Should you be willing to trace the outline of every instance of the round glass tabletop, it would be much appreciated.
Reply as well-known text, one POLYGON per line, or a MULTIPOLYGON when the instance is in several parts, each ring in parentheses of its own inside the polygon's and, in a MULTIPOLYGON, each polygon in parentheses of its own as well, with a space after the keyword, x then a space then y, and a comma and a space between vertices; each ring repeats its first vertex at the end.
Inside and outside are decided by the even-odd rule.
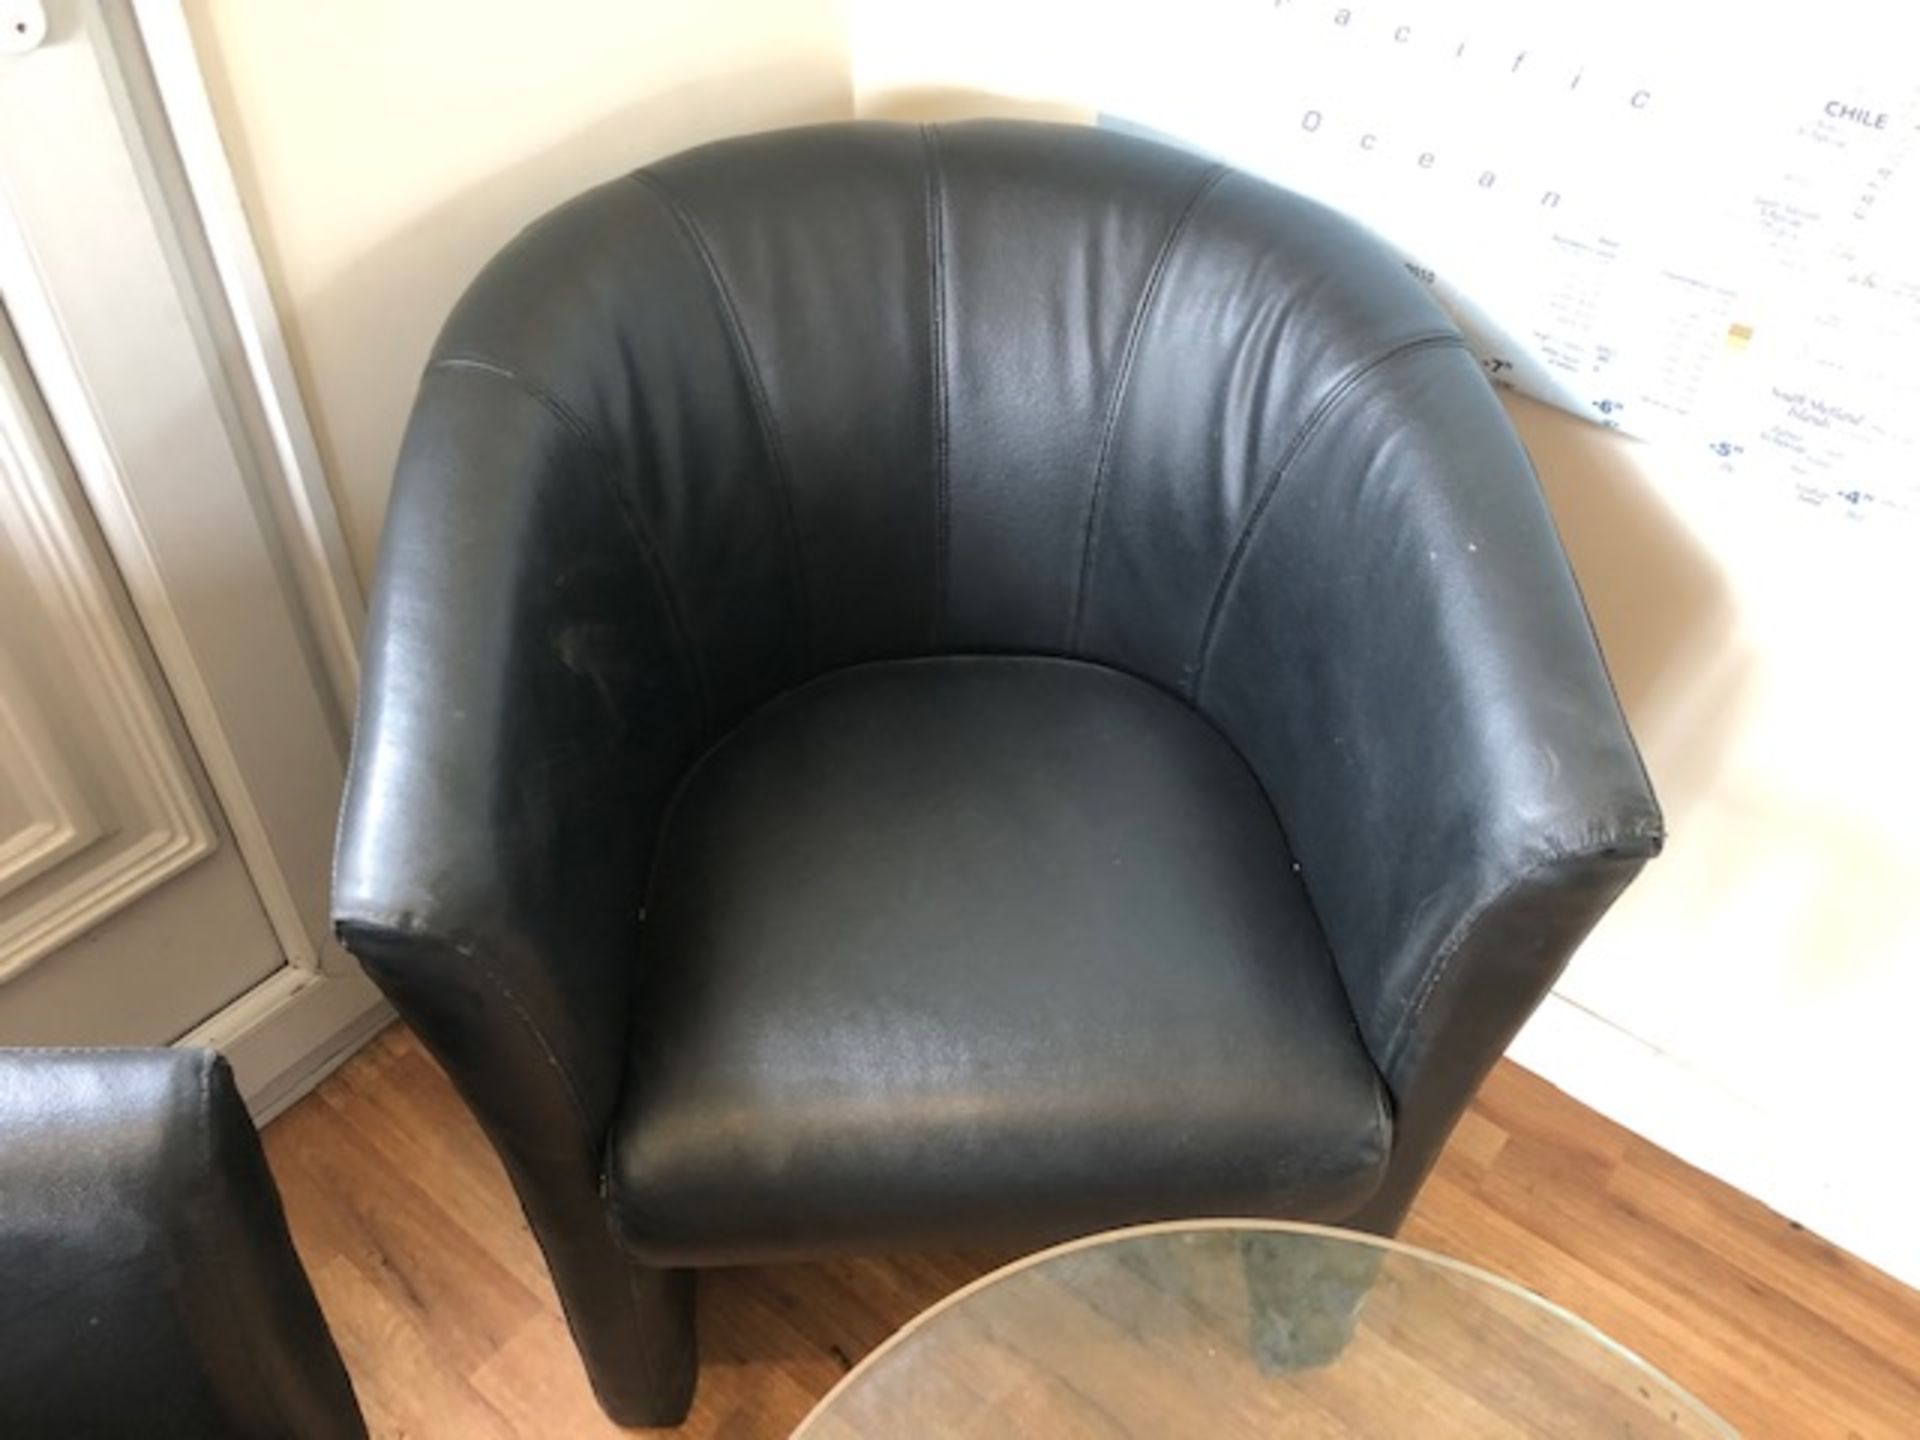
POLYGON ((1421 1437, 1729 1437, 1736 1433, 1670 1380, 1576 1316, 1484 1271, 1395 1242, 1316 1226, 1229 1221, 1145 1226, 1062 1245, 991 1274, 924 1313, 853 1369, 802 1424, 794 1440, 894 1440, 907 1436, 1106 1440, 1110 1437, 1421 1437))

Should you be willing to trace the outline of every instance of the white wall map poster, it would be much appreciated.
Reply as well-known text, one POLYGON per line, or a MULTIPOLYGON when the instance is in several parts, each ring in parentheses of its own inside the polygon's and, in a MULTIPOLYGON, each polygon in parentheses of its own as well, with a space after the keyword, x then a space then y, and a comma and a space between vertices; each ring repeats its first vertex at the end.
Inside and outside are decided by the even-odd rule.
POLYGON ((1787 488, 1810 506, 1855 519, 1920 518, 1920 56, 1903 6, 1847 13, 1846 6, 1504 5, 1462 0, 1172 0, 1156 6, 1159 64, 1118 66, 1101 87, 1107 123, 1140 125, 1193 144, 1346 212, 1391 241, 1460 321, 1488 373, 1504 383, 1611 427, 1685 448, 1724 475, 1787 488))

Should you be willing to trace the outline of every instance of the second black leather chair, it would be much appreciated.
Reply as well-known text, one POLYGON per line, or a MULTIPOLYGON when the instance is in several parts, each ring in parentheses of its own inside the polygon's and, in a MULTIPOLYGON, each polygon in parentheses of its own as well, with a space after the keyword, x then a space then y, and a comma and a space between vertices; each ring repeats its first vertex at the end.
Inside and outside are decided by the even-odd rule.
POLYGON ((293 1248, 261 1147, 226 1062, 211 1051, 0 1049, 0 1435, 12 1440, 353 1440, 366 1434, 347 1376, 293 1248))
POLYGON ((602 1403, 628 1423, 677 1420, 694 1381, 689 1267, 968 1239, 1044 1240, 1150 1218, 1245 1213, 1393 1229, 1476 1085, 1590 927, 1660 843, 1661 823, 1527 459, 1455 328, 1393 257, 1346 220, 1276 188, 1171 148, 1088 129, 987 123, 936 129, 847 124, 744 139, 685 154, 594 190, 531 227, 474 284, 445 329, 421 387, 387 518, 334 902, 341 935, 449 1070, 497 1144, 546 1253, 602 1403))

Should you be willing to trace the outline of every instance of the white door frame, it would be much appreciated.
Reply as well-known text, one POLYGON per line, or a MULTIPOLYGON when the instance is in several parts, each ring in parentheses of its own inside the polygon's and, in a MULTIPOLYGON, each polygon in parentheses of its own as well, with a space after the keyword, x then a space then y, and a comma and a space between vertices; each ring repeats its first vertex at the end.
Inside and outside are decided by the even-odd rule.
POLYGON ((5 59, 6 79, 57 145, 10 144, 0 187, 0 293, 279 943, 287 964, 177 1043, 215 1045, 229 1056, 258 1117, 282 1109, 383 1023, 391 1012, 329 936, 329 859, 357 683, 356 645, 364 607, 261 267, 214 124, 179 0, 50 0, 47 37, 33 54, 5 59), (208 555, 217 555, 228 603, 207 584, 208 555))

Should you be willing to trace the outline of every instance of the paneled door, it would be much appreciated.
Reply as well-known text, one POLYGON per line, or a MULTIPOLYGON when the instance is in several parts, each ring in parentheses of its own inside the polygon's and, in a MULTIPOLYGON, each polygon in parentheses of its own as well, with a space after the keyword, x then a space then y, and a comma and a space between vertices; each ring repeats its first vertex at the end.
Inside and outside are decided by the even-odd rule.
POLYGON ((286 962, 236 849, 9 327, 0 330, 0 1044, 131 1044, 171 1042, 273 973, 286 962))
POLYGON ((206 100, 179 0, 0 0, 0 1044, 204 1043, 227 1054, 257 1115, 271 1115, 391 1013, 328 934, 328 867, 356 681, 360 600, 285 347, 206 100))

